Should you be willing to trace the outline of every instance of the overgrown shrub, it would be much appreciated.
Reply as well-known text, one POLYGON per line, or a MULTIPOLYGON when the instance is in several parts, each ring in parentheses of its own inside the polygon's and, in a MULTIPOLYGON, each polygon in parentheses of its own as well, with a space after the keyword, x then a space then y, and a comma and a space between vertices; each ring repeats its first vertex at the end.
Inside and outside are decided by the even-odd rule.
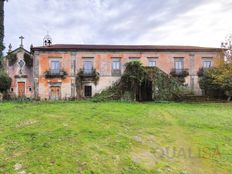
POLYGON ((133 62, 129 62, 124 66, 126 66, 125 70, 120 80, 107 89, 102 91, 101 93, 96 95, 93 99, 95 101, 116 100, 143 101, 143 94, 144 90, 143 85, 150 84, 152 85, 151 94, 152 92, 152 100, 181 100, 184 95, 187 95, 191 92, 188 89, 173 77, 167 74, 158 68, 156 67, 144 67, 140 62, 136 61, 131 61, 133 62))
POLYGON ((130 61, 132 62, 127 62, 125 65, 126 67, 124 72, 121 78, 121 80, 120 85, 123 91, 130 91, 131 96, 131 100, 136 100, 136 98, 138 98, 140 94, 140 89, 142 84, 145 80, 146 76, 146 72, 145 69, 139 61, 130 61))
POLYGON ((32 67, 33 65, 33 60, 30 54, 29 54, 25 52, 24 55, 24 60, 27 67, 32 67))
POLYGON ((119 88, 119 82, 114 83, 112 86, 111 86, 97 94, 96 94, 92 100, 95 101, 99 102, 101 101, 116 100, 120 100, 121 96, 119 88))
POLYGON ((7 55, 6 58, 8 59, 9 65, 10 66, 14 65, 16 63, 17 59, 17 54, 15 53, 11 53, 7 55))
POLYGON ((209 70, 204 71, 203 75, 200 79, 199 82, 201 89, 203 89, 205 91, 206 95, 212 96, 212 94, 218 94, 222 93, 228 97, 227 100, 230 101, 232 96, 232 63, 226 63, 221 65, 218 67, 214 67, 207 69, 209 70))
POLYGON ((10 88, 12 80, 8 75, 8 74, 2 71, 0 71, 0 92, 4 92, 8 90, 10 88))

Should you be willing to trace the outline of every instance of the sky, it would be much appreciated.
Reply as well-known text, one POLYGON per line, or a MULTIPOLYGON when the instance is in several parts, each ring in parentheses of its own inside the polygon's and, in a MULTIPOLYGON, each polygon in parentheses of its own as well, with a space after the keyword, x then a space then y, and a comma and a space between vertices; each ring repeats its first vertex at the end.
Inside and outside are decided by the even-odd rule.
POLYGON ((11 43, 14 49, 20 45, 19 36, 23 35, 25 37, 24 42, 24 48, 29 49, 30 45, 37 46, 42 45, 44 36, 48 33, 52 38, 54 44, 110 44, 155 45, 190 45, 195 46, 218 47, 228 34, 232 33, 232 0, 9 0, 5 5, 5 38, 4 42, 6 47, 11 43))

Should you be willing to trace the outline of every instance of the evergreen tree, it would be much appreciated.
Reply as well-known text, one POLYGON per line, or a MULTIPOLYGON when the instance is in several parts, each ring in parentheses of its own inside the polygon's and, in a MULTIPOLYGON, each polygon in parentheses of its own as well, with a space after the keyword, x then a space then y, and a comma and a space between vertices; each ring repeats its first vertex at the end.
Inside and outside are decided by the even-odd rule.
POLYGON ((4 1, 6 0, 0 0, 0 57, 2 57, 4 48, 3 42, 4 36, 4 1))

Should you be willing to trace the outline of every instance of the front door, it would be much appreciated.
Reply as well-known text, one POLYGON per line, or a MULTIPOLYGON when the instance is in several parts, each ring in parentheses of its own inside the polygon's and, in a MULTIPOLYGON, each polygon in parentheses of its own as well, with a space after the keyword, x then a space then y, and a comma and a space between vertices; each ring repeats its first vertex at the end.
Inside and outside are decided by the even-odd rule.
POLYGON ((92 86, 84 86, 84 93, 85 97, 92 97, 92 86))
POLYGON ((18 97, 25 97, 25 82, 18 82, 18 97))
POLYGON ((60 87, 58 86, 52 86, 50 90, 50 99, 53 100, 59 100, 60 98, 60 87))

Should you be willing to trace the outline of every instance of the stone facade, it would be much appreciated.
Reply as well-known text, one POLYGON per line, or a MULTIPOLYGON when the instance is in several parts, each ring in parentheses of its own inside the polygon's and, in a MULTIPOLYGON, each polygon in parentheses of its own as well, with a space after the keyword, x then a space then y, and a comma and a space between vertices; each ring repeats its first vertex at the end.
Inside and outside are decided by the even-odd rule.
POLYGON ((205 59, 211 64, 208 66, 217 66, 223 59, 220 55, 220 49, 214 48, 188 47, 177 47, 173 48, 161 47, 158 48, 154 47, 147 49, 143 45, 141 48, 129 46, 129 48, 121 46, 106 46, 108 47, 100 46, 76 45, 50 45, 52 46, 36 47, 32 49, 34 57, 34 77, 35 95, 41 99, 51 99, 55 97, 56 99, 79 98, 90 96, 100 92, 110 86, 119 79, 124 70, 125 63, 131 60, 138 60, 145 66, 156 66, 168 74, 169 74, 171 70, 177 66, 182 69, 187 69, 189 74, 185 79, 186 83, 193 92, 197 95, 201 95, 201 90, 199 87, 197 73, 201 67, 205 65, 205 59), (81 83, 78 83, 77 74, 82 70, 91 67, 99 74, 99 79, 97 83, 87 75, 81 83), (58 66, 62 73, 65 72, 66 75, 46 77, 46 73, 53 68, 58 61, 58 66), (118 74, 114 75, 113 72, 113 63, 114 59, 118 59, 120 68, 118 74), (180 63, 175 61, 181 59, 180 63))

